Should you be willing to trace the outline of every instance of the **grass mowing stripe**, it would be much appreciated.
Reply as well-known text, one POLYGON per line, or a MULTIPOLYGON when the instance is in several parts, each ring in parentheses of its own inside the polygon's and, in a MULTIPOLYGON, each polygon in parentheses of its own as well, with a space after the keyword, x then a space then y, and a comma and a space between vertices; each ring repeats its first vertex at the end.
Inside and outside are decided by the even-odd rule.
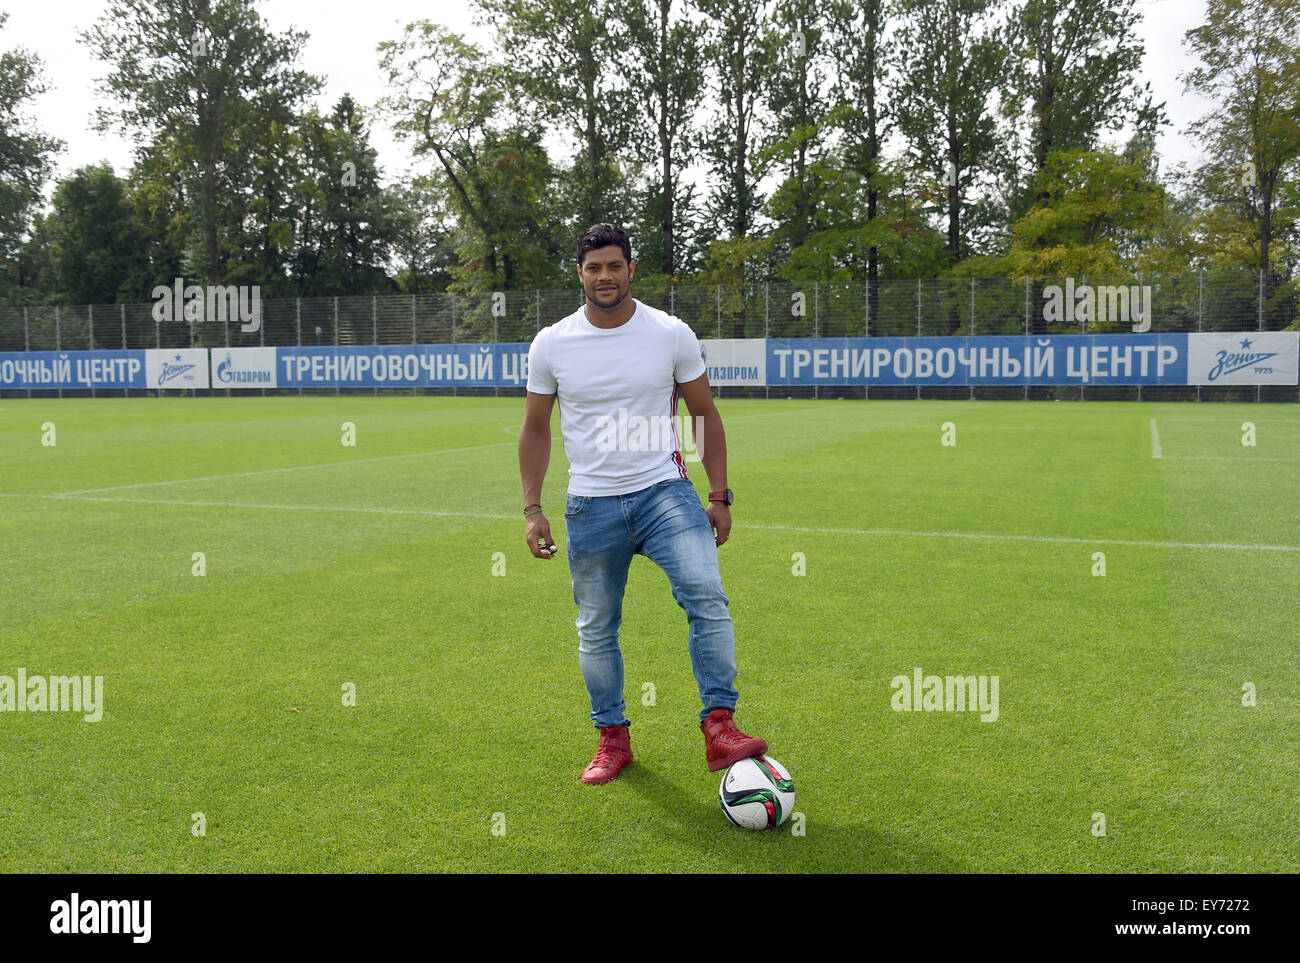
POLYGON ((488 448, 514 446, 512 442, 505 442, 438 450, 396 454, 335 462, 264 469, 180 479, 175 479, 69 491, 55 494, 66 497, 112 491, 177 484, 195 483, 269 474, 337 467, 399 459, 458 453, 488 448))

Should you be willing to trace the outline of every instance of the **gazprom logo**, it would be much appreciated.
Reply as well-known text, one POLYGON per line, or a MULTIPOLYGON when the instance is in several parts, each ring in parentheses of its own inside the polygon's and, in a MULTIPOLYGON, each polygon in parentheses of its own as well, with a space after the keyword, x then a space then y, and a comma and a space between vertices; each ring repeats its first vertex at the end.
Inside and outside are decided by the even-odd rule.
POLYGON ((219 362, 216 368, 216 378, 219 383, 227 385, 262 385, 269 386, 272 381, 271 371, 261 370, 239 370, 234 368, 231 351, 227 351, 223 360, 219 362))

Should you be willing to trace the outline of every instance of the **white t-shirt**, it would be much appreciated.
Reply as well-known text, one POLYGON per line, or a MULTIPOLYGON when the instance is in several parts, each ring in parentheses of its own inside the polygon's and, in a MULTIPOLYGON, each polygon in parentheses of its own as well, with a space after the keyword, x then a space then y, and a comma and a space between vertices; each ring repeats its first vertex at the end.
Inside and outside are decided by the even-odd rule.
POLYGON ((681 426, 677 421, 678 384, 694 381, 707 371, 697 337, 683 321, 635 300, 635 312, 624 325, 608 329, 596 327, 587 320, 585 308, 538 332, 530 348, 527 389, 533 393, 558 395, 565 452, 570 463, 569 494, 586 496, 618 495, 638 491, 664 480, 688 477, 681 453, 681 426))

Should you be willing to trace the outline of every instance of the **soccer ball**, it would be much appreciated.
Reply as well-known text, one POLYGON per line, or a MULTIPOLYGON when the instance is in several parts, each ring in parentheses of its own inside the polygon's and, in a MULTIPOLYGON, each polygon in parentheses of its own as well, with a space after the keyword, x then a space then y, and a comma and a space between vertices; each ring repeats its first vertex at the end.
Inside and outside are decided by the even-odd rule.
POLYGON ((768 756, 759 756, 740 760, 728 768, 724 774, 719 791, 722 810, 731 822, 743 828, 758 830, 776 828, 788 818, 793 808, 795 796, 792 777, 780 763, 768 756))

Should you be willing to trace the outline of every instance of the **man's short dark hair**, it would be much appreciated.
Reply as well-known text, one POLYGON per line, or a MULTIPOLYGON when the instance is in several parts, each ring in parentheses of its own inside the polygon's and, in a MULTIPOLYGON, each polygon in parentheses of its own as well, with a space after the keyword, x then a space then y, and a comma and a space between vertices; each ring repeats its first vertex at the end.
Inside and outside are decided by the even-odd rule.
POLYGON ((607 223, 600 223, 591 226, 583 232, 578 241, 578 266, 582 265, 588 251, 612 245, 620 247, 624 255, 625 260, 631 262, 631 250, 629 234, 620 227, 607 223))

